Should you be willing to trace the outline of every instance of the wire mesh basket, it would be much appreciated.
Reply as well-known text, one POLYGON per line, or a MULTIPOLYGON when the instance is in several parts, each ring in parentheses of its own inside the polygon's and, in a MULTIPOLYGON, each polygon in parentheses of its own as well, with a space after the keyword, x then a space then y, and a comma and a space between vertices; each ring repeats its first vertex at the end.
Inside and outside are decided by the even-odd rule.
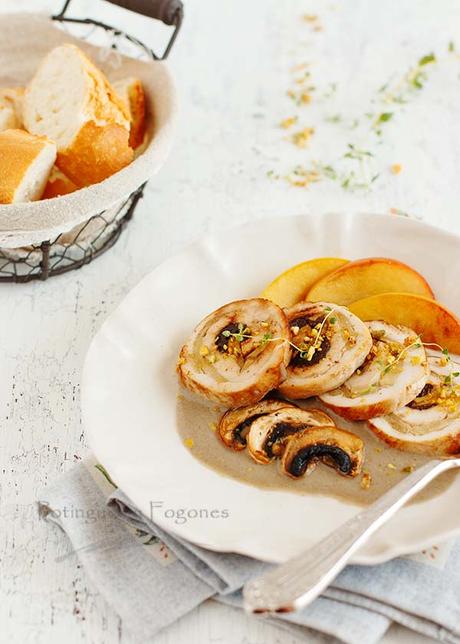
MULTIPOLYGON (((114 245, 132 217, 137 204, 142 197, 146 181, 126 196, 74 226, 70 229, 38 243, 12 248, 0 247, 0 282, 13 282, 22 283, 37 279, 42 280, 79 268, 93 260, 114 245)), ((159 20, 174 28, 162 54, 158 54, 136 38, 103 22, 89 18, 75 18, 67 14, 71 0, 66 1, 60 13, 51 17, 54 22, 80 40, 86 41, 102 46, 106 56, 116 56, 120 54, 139 60, 164 60, 168 55, 177 37, 183 18, 183 7, 180 0, 107 0, 110 2, 145 16, 159 20)))

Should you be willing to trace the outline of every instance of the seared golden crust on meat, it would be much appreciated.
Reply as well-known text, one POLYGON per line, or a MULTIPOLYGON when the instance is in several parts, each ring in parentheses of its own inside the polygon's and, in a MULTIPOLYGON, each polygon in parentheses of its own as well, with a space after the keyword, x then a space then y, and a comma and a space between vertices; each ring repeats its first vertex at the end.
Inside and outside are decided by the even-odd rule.
POLYGON ((194 393, 216 402, 221 403, 233 408, 255 403, 261 400, 268 392, 277 387, 285 376, 286 368, 290 358, 289 327, 285 314, 278 306, 261 297, 233 302, 221 307, 202 320, 180 352, 177 369, 182 384, 194 393))

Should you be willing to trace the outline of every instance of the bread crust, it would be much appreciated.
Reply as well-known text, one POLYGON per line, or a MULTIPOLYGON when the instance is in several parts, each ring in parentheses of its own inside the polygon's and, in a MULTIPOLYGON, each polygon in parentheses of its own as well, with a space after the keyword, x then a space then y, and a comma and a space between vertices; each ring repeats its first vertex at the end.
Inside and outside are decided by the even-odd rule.
MULTIPOLYGON (((133 151, 129 144, 130 117, 127 110, 104 75, 78 47, 68 44, 53 49, 45 59, 26 90, 24 100, 24 117, 27 128, 32 132, 44 132, 51 137, 55 136, 58 150, 56 165, 79 187, 85 187, 104 180, 130 163, 133 159, 133 151), (56 79, 48 70, 53 56, 63 68, 69 56, 75 58, 83 76, 81 106, 71 125, 70 136, 59 138, 58 131, 52 121, 59 112, 52 112, 52 88, 56 83, 56 79), (49 109, 40 111, 38 97, 44 98, 43 93, 50 100, 49 109)), ((61 69, 60 77, 65 78, 65 69, 61 69)))
POLYGON ((73 182, 61 171, 55 166, 54 166, 47 183, 41 199, 49 199, 72 193, 78 189, 77 185, 73 182))
POLYGON ((131 124, 129 141, 130 145, 134 150, 142 144, 144 140, 146 126, 145 119, 145 95, 142 83, 138 78, 128 78, 116 82, 112 85, 129 113, 131 124))
POLYGON ((22 182, 30 166, 37 158, 46 146, 54 146, 54 143, 44 136, 37 136, 29 133, 23 130, 15 129, 11 129, 0 133, 0 203, 7 204, 14 202, 16 193, 22 182))
POLYGON ((129 144, 129 132, 123 127, 117 124, 106 125, 101 127, 92 121, 88 121, 81 129, 70 147, 58 152, 56 164, 78 187, 85 187, 104 180, 130 163, 133 159, 133 151, 129 144))

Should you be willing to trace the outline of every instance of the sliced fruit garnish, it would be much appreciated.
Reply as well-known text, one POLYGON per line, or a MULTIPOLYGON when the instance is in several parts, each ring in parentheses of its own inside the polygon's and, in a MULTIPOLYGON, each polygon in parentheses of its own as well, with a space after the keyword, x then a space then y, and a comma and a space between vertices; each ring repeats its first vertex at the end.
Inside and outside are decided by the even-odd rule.
POLYGON ((349 260, 331 257, 322 257, 303 262, 288 269, 273 280, 264 290, 260 296, 271 300, 282 307, 290 307, 305 299, 306 294, 316 282, 325 276, 348 263, 349 260))
POLYGON ((420 336, 423 343, 434 343, 440 350, 445 349, 452 353, 460 354, 460 321, 455 314, 446 307, 438 302, 429 298, 407 293, 384 293, 356 301, 348 308, 364 321, 371 320, 383 320, 391 324, 403 325, 412 329, 420 336))
POLYGON ((342 305, 348 305, 358 300, 382 293, 397 292, 411 293, 427 297, 434 298, 433 291, 423 276, 409 266, 397 260, 388 258, 367 258, 350 262, 325 276, 313 285, 307 293, 305 298, 311 301, 327 301, 342 305))

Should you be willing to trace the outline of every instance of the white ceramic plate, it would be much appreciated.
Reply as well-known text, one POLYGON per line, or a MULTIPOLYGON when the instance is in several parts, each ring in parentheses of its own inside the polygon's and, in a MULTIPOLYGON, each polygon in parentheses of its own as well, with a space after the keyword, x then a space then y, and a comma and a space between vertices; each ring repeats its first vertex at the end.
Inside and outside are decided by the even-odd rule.
MULTIPOLYGON (((202 465, 184 445, 176 430, 176 400, 179 389, 174 371, 179 347, 197 322, 208 312, 229 301, 258 294, 273 277, 291 265, 316 256, 339 256, 353 259, 368 256, 390 256, 409 263, 427 277, 441 302, 460 313, 460 238, 415 221, 397 217, 373 215, 328 214, 321 216, 300 216, 259 221, 208 237, 160 265, 133 289, 95 337, 88 354, 83 375, 83 416, 91 447, 117 483, 148 517, 154 502, 153 517, 163 527, 184 538, 213 550, 232 551, 272 561, 282 561, 313 544, 357 512, 357 506, 320 495, 302 496, 293 493, 259 489, 225 477, 202 465), (219 516, 194 518, 196 511, 217 509, 219 516), (192 517, 182 524, 177 518, 179 509, 192 510, 192 517), (222 510, 228 510, 228 518, 222 518, 222 510)), ((404 508, 364 546, 353 561, 370 565, 417 550, 460 532, 460 515, 456 510, 460 493, 460 476, 445 492, 433 499, 404 508)))

